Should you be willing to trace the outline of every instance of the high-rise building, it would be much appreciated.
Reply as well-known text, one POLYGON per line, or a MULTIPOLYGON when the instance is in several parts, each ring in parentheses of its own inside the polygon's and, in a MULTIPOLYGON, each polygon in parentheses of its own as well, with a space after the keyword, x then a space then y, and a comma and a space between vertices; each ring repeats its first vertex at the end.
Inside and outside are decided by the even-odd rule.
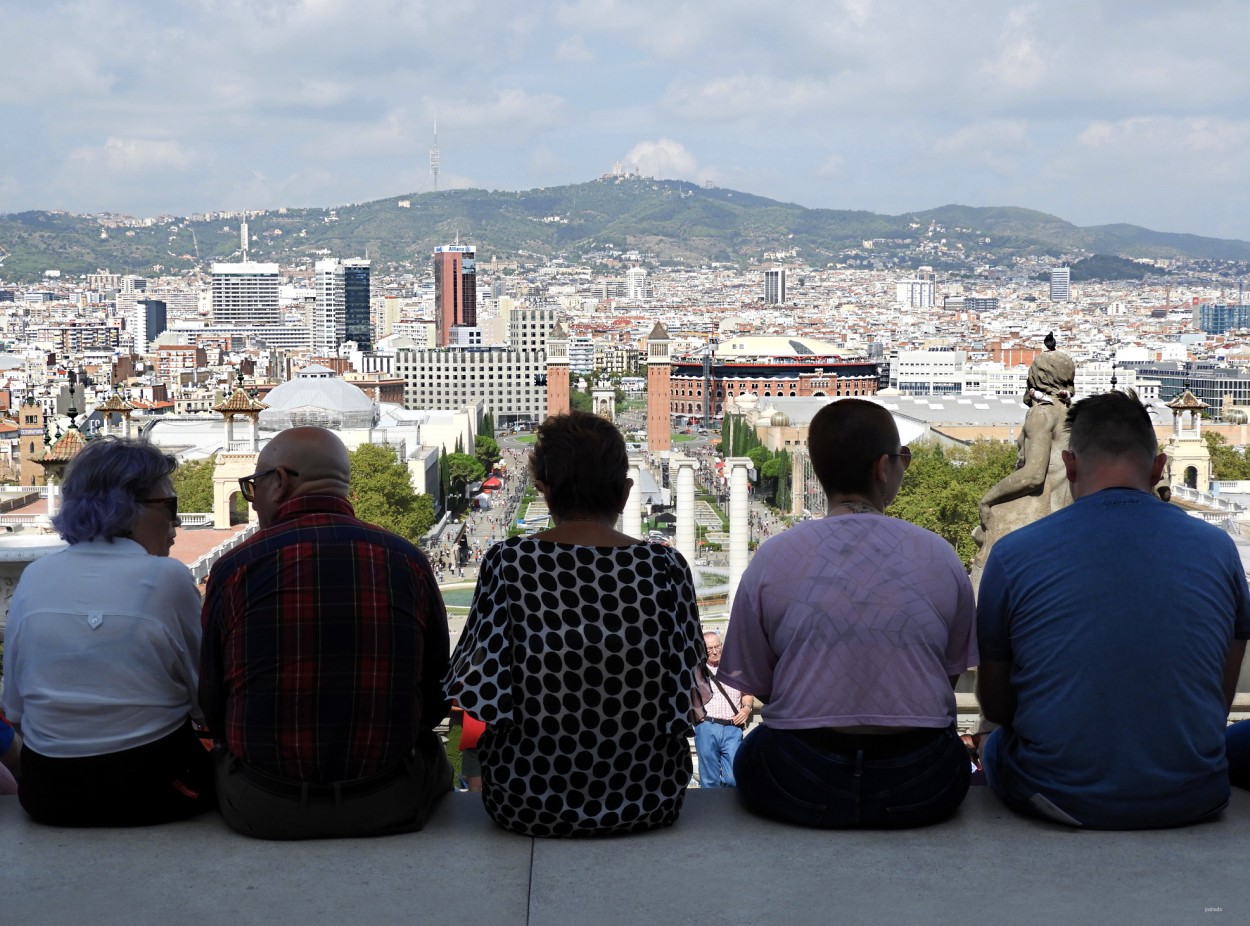
POLYGON ((1210 334, 1224 334, 1230 329, 1250 328, 1250 304, 1201 303, 1194 311, 1194 324, 1203 332, 1210 334))
POLYGON ((444 347, 451 343, 450 331, 453 326, 477 326, 476 298, 477 287, 475 249, 471 246, 453 245, 437 247, 434 253, 435 305, 435 325, 437 337, 437 346, 444 347))
POLYGON ((650 287, 647 270, 641 267, 632 267, 626 273, 627 295, 631 301, 645 301, 650 295, 650 287))
POLYGON ((769 304, 784 304, 786 300, 786 272, 784 268, 764 270, 764 303, 769 304))
POLYGON ((366 259, 348 259, 343 262, 345 335, 346 340, 355 342, 361 351, 372 351, 373 343, 371 320, 370 260, 366 259))
POLYGON ((1070 302, 1070 268, 1065 266, 1052 269, 1050 275, 1049 297, 1051 302, 1070 302))
POLYGON ((134 348, 137 353, 148 353, 150 343, 167 329, 167 305, 165 301, 151 298, 138 300, 135 304, 133 316, 134 348))
POLYGON ((345 320, 344 265, 340 259, 318 260, 315 265, 315 300, 311 328, 311 343, 314 354, 325 357, 334 356, 344 338, 345 320))
POLYGON ((213 263, 212 268, 211 301, 213 319, 218 325, 276 325, 280 323, 279 300, 279 264, 244 262, 240 263, 213 263))

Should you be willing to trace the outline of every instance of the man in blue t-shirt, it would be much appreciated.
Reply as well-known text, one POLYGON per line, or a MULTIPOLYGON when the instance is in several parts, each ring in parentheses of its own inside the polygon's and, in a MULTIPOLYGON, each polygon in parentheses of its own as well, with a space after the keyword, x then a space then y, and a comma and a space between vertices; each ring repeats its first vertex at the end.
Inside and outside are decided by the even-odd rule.
POLYGON ((984 743, 983 758, 989 787, 1014 809, 1070 824, 1105 829, 1153 828, 1193 823, 1219 814, 1230 798, 1223 733, 1250 627, 1250 593, 1238 554, 1229 536, 1157 498, 1152 491, 1165 464, 1146 411, 1132 394, 1106 393, 1077 402, 1068 413, 1069 449, 1062 454, 1074 504, 999 540, 986 563, 978 599, 978 694, 985 716, 1002 726, 984 743))

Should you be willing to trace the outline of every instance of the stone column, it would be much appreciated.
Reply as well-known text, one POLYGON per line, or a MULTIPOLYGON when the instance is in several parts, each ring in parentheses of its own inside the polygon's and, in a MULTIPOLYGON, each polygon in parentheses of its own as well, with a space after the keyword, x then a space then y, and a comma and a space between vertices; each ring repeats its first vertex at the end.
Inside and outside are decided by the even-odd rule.
POLYGON ((59 481, 54 477, 46 479, 47 489, 47 517, 49 521, 57 514, 58 508, 57 502, 58 498, 59 481))
POLYGON ((753 464, 749 457, 727 458, 726 465, 730 470, 730 494, 729 507, 730 529, 729 554, 729 603, 731 607, 742 575, 747 565, 749 553, 749 518, 748 471, 753 464))
POLYGON ((694 517, 695 487, 695 461, 688 457, 674 454, 670 459, 670 483, 673 487, 675 496, 676 530, 676 548, 692 566, 696 558, 696 529, 694 517))
POLYGON ((621 525, 620 531, 628 536, 641 538, 642 534, 642 513, 640 480, 642 463, 640 457, 630 456, 627 474, 632 483, 620 521, 621 525))

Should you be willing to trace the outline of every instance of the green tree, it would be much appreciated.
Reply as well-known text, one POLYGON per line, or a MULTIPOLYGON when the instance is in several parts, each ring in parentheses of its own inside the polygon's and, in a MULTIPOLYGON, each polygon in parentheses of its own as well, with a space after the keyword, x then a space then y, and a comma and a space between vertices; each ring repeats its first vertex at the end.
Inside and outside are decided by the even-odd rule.
POLYGON ((475 457, 482 465, 485 472, 490 472, 495 463, 502 459, 497 441, 492 437, 482 434, 475 437, 475 457))
POLYGON ((988 488, 1015 469, 1018 451, 1014 445, 996 441, 980 440, 966 447, 945 448, 935 442, 920 442, 911 445, 912 461, 897 497, 888 513, 935 532, 951 543, 965 564, 969 565, 977 549, 971 533, 979 524, 979 503, 988 488))
POLYGON ((351 481, 349 498, 359 518, 415 542, 428 531, 434 522, 434 510, 433 499, 414 490, 408 468, 398 460, 393 450, 382 445, 364 444, 351 454, 351 481))
POLYGON ((488 410, 484 413, 480 427, 480 434, 490 437, 495 437, 496 431, 494 416, 492 411, 488 410))
POLYGON ((590 394, 573 388, 570 392, 570 409, 573 410, 591 412, 593 407, 593 401, 590 394))
POLYGON ((1210 430, 1205 430, 1202 435, 1210 454, 1213 478, 1217 480, 1241 480, 1250 479, 1250 460, 1245 452, 1239 452, 1229 444, 1223 435, 1210 430))
POLYGON ((216 465, 216 454, 208 459, 182 463, 175 470, 171 477, 175 493, 179 499, 178 507, 180 512, 197 513, 212 512, 214 505, 213 476, 216 465))
POLYGON ((465 453, 453 453, 445 456, 443 462, 449 487, 448 504, 458 509, 464 506, 465 489, 468 484, 481 479, 485 474, 485 470, 478 459, 465 453))

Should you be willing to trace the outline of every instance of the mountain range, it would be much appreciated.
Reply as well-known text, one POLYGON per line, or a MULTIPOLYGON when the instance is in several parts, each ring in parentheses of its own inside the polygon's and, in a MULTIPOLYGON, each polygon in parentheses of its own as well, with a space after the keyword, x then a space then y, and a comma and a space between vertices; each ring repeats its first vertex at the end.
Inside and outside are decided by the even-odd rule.
MULTIPOLYGON (((593 262, 636 251, 644 264, 698 266, 717 261, 747 268, 774 257, 817 267, 854 261, 854 265, 916 266, 926 264, 955 272, 987 266, 1007 266, 1017 257, 1076 260, 1095 254, 1131 258, 1250 262, 1250 242, 1162 232, 1126 224, 1079 227, 1050 214, 1021 208, 949 206, 895 216, 859 211, 808 208, 727 189, 635 177, 605 177, 591 182, 517 192, 471 189, 407 195, 331 208, 291 208, 248 213, 252 260, 297 265, 325 256, 374 258, 376 268, 425 267, 434 246, 459 242, 476 246, 479 259, 520 260, 535 256, 593 262)), ((149 276, 207 269, 212 261, 239 260, 239 214, 137 220, 112 214, 80 215, 56 210, 0 215, 0 279, 34 281, 50 269, 76 275, 101 269, 149 276)))

